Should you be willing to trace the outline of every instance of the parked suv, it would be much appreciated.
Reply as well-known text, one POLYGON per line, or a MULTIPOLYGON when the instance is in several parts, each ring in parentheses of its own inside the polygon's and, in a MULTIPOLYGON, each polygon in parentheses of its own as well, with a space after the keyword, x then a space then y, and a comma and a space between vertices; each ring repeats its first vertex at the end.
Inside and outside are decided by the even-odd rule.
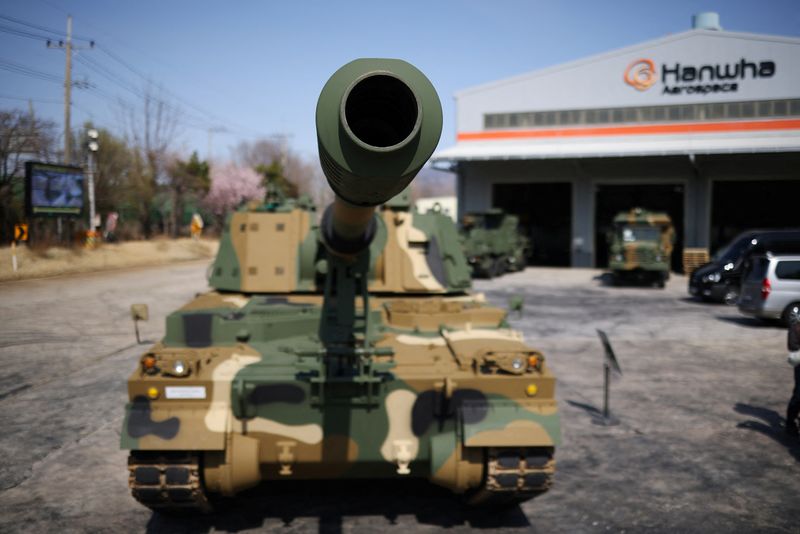
POLYGON ((768 319, 780 319, 787 325, 792 315, 800 319, 800 254, 792 255, 775 255, 769 253, 750 256, 745 263, 741 294, 738 305, 741 312, 746 314, 768 319))
POLYGON ((787 229, 783 230, 750 230, 739 235, 725 247, 717 252, 711 262, 705 264, 694 270, 689 278, 688 290, 690 294, 708 301, 723 302, 733 306, 738 301, 744 263, 748 255, 756 253, 800 253, 800 229, 787 229))

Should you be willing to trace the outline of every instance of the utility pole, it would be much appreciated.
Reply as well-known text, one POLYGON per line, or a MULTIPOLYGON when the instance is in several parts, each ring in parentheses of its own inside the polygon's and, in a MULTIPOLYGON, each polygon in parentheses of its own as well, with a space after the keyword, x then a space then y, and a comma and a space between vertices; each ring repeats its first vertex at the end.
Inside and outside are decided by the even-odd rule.
MULTIPOLYGON (((63 159, 65 164, 70 164, 71 160, 71 90, 72 86, 71 59, 73 49, 72 38, 72 17, 68 14, 67 21, 67 26, 66 41, 58 41, 57 44, 47 40, 47 48, 65 49, 66 57, 64 92, 64 157, 63 159)), ((90 41, 89 49, 94 47, 94 41, 90 41)))

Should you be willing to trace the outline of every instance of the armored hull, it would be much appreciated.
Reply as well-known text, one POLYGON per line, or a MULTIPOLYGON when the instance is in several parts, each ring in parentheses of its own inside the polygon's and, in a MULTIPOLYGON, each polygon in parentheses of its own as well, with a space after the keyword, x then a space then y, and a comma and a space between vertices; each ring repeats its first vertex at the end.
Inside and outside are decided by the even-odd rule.
MULTIPOLYGON (((285 209, 243 209, 232 216, 211 273, 212 290, 168 316, 166 337, 144 354, 128 382, 129 402, 122 431, 122 447, 130 450, 129 479, 134 498, 153 509, 210 509, 209 495, 231 495, 266 480, 421 477, 451 489, 473 503, 524 500, 548 489, 554 472, 553 452, 560 440, 559 417, 554 397, 555 381, 542 355, 505 324, 505 311, 486 304, 481 296, 469 294, 469 272, 452 221, 439 213, 419 214, 409 209, 406 179, 417 171, 392 162, 384 185, 372 182, 377 192, 352 197, 352 180, 361 180, 359 172, 340 170, 343 160, 356 169, 352 159, 333 153, 321 138, 322 165, 340 181, 334 187, 338 199, 317 224, 311 210, 296 205, 285 209)), ((387 74, 407 82, 419 72, 397 60, 361 60, 342 69, 354 82, 344 93, 357 92, 359 80, 387 74)), ((436 139, 416 144, 400 163, 426 160, 436 139), (421 145, 428 154, 422 159, 417 152, 421 145)), ((419 80, 412 87, 418 111, 432 107, 419 80)), ((398 96, 395 84, 389 80, 389 97, 398 96)))

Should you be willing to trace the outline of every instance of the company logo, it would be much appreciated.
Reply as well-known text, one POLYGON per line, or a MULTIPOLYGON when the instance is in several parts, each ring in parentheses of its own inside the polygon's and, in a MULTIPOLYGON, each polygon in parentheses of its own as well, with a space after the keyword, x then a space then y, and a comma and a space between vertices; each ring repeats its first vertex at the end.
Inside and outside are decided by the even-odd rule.
POLYGON ((776 63, 770 60, 752 61, 742 58, 736 63, 690 65, 677 63, 671 64, 660 64, 660 74, 653 60, 643 58, 636 60, 629 64, 624 73, 624 82, 640 91, 646 91, 660 79, 663 85, 662 94, 678 95, 683 94, 699 94, 704 95, 714 93, 737 92, 741 82, 771 78, 776 74, 776 63))
POLYGON ((649 59, 637 59, 629 65, 625 71, 624 77, 624 81, 639 91, 644 91, 650 88, 657 80, 656 68, 654 62, 649 59))

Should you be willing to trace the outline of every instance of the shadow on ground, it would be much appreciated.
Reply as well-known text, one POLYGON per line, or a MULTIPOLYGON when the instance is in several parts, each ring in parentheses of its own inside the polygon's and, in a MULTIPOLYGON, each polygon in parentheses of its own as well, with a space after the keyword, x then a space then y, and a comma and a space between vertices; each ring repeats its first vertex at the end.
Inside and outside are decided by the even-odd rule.
POLYGON ((723 315, 719 315, 715 318, 720 321, 731 323, 733 324, 750 328, 762 328, 785 329, 785 327, 776 321, 765 320, 753 317, 723 315))
POLYGON ((737 428, 741 428, 756 431, 772 439, 786 448, 789 453, 800 463, 800 439, 788 436, 785 432, 785 418, 773 410, 766 408, 741 403, 737 403, 733 408, 737 413, 755 418, 750 420, 742 421, 737 424, 737 428))
POLYGON ((707 306, 724 306, 724 303, 711 300, 703 300, 701 297, 687 296, 679 299, 679 301, 686 303, 707 306))
POLYGON ((215 531, 238 531, 263 527, 266 522, 274 526, 274 519, 280 520, 284 527, 291 528, 297 519, 318 518, 318 532, 336 534, 344 530, 344 517, 348 518, 349 530, 353 527, 369 531, 384 530, 392 527, 400 515, 413 515, 418 523, 447 528, 462 526, 479 529, 517 528, 526 532, 536 532, 518 505, 500 509, 476 509, 468 507, 446 490, 419 479, 404 480, 302 481, 285 481, 266 483, 240 494, 236 498, 219 500, 216 504, 214 513, 204 516, 176 516, 154 513, 147 525, 147 533, 203 533, 215 531), (385 523, 375 520, 375 516, 385 518, 385 523))
POLYGON ((652 280, 648 280, 644 278, 631 277, 625 278, 619 278, 615 279, 611 272, 605 272, 592 278, 592 280, 599 282, 601 286, 610 287, 634 287, 639 288, 662 289, 656 287, 652 280))

